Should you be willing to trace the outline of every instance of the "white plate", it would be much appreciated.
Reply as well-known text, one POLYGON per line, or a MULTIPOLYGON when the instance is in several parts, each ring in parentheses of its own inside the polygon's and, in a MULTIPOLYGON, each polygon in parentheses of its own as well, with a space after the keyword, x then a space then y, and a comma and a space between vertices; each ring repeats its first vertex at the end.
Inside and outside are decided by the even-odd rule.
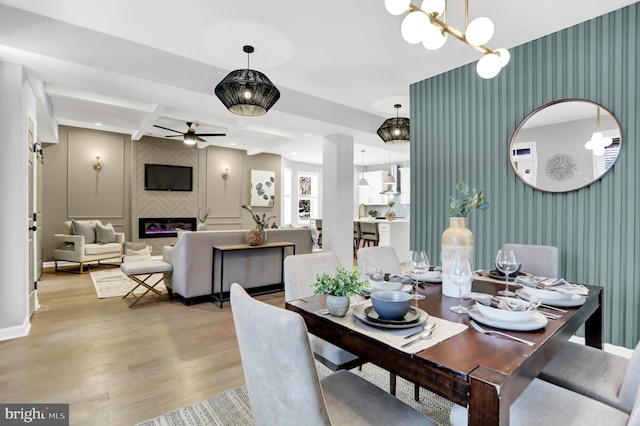
POLYGON ((534 288, 523 286, 522 289, 526 289, 526 292, 531 295, 536 297, 541 300, 564 300, 569 299, 574 295, 570 294, 564 293, 558 291, 542 289, 534 288))
MULTIPOLYGON (((411 285, 407 284, 403 286, 400 291, 409 293, 410 292, 414 289, 413 288, 411 285)), ((363 288, 364 291, 366 291, 370 293, 374 291, 378 291, 380 289, 377 289, 369 287, 370 288, 363 288)))
MULTIPOLYGON (((572 295, 570 298, 557 300, 553 299, 545 299, 538 297, 539 301, 544 304, 557 307, 575 307, 583 305, 587 299, 585 297, 577 295, 572 295)), ((526 291, 526 288, 522 288, 515 291, 517 295, 525 300, 529 300, 530 296, 526 291)))
POLYGON ((537 330, 546 326, 548 322, 547 318, 539 312, 536 312, 532 318, 526 321, 512 322, 514 321, 508 322, 502 321, 487 317, 481 314, 475 305, 473 305, 468 308, 468 313, 471 318, 483 324, 497 328, 514 331, 528 331, 537 330))
MULTIPOLYGON (((536 312, 535 310, 511 311, 497 308, 480 304, 476 300, 477 309, 482 315, 493 320, 507 322, 518 322, 530 320, 536 312)), ((531 305, 528 302, 521 299, 506 297, 499 297, 510 303, 528 307, 531 305)))

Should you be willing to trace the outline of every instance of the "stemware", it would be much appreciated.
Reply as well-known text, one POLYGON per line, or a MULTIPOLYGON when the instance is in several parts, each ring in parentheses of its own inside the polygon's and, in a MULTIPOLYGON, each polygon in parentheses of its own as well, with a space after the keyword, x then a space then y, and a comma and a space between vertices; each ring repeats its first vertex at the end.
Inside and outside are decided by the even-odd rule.
POLYGON ((505 296, 515 296, 514 292, 509 290, 509 275, 514 272, 517 271, 520 265, 517 261, 513 250, 499 250, 497 254, 495 263, 498 270, 505 274, 505 278, 506 286, 504 290, 498 291, 498 294, 505 296))
POLYGON ((414 281, 414 287, 412 295, 412 299, 416 300, 420 300, 426 297, 418 292, 418 275, 423 274, 429 270, 429 261, 424 251, 416 250, 411 250, 409 253, 409 257, 407 263, 407 268, 409 272, 413 275, 414 281))
POLYGON ((473 278, 473 268, 469 259, 457 257, 453 259, 449 275, 449 279, 459 288, 459 302, 457 306, 450 307, 450 310, 460 314, 468 312, 468 309, 462 305, 462 287, 470 282, 473 278))

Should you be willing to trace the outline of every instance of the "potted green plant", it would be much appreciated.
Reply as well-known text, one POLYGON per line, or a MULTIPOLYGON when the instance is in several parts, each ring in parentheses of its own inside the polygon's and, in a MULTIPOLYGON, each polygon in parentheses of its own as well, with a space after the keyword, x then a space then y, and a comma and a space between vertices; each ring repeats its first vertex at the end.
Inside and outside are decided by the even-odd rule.
POLYGON ((348 271, 340 265, 336 270, 335 276, 331 277, 327 273, 317 274, 315 282, 312 284, 314 288, 314 295, 327 295, 327 308, 330 314, 339 317, 345 316, 348 310, 350 302, 349 297, 360 292, 363 287, 363 283, 359 280, 360 274, 359 270, 348 271))

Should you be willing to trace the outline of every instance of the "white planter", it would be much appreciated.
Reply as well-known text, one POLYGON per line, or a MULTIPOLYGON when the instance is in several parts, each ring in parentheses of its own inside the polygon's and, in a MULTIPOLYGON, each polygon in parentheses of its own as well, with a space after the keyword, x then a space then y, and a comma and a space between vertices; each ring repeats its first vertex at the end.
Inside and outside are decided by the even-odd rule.
POLYGON ((344 317, 348 311, 350 304, 350 298, 346 296, 341 296, 327 295, 326 303, 329 313, 334 316, 340 317, 344 317))

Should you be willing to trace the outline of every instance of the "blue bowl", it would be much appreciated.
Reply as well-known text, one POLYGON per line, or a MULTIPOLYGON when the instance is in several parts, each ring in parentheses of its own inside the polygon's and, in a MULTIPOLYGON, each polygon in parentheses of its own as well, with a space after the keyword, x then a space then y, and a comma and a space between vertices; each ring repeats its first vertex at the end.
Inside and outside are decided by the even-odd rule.
POLYGON ((402 320, 409 310, 411 306, 412 296, 407 293, 399 291, 374 291, 371 295, 372 304, 379 317, 386 320, 402 320))

